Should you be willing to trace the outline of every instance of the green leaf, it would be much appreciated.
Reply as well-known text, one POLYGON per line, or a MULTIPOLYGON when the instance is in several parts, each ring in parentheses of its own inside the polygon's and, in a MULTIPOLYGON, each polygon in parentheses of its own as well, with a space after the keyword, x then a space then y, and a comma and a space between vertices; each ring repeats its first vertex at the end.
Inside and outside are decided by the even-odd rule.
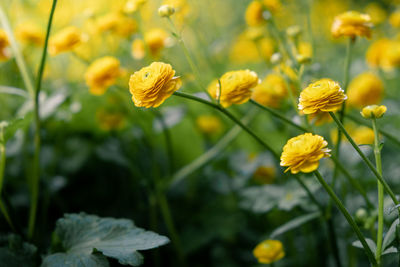
POLYGON ((25 267, 36 266, 36 255, 37 249, 34 245, 24 242, 21 237, 13 234, 8 234, 10 235, 0 237, 0 266, 15 267, 23 266, 25 267))
MULTIPOLYGON (((369 247, 373 253, 374 255, 376 252, 376 245, 374 241, 368 238, 365 238, 366 241, 369 247)), ((364 249, 364 248, 359 240, 352 242, 352 244, 353 246, 359 248, 364 249)))
POLYGON ((89 267, 94 266, 107 266, 105 256, 113 258, 118 260, 120 264, 135 266, 143 264, 143 256, 137 251, 152 249, 170 242, 168 238, 149 231, 136 227, 132 221, 125 219, 101 218, 97 216, 81 213, 79 214, 65 214, 64 217, 58 220, 55 232, 56 237, 60 240, 65 251, 64 253, 57 253, 47 256, 44 260, 42 266, 46 267, 51 266, 85 266, 89 267))
POLYGON ((16 119, 8 122, 6 122, 6 126, 4 128, 4 143, 5 143, 11 138, 12 138, 17 130, 27 127, 31 121, 32 117, 32 113, 28 114, 25 117, 16 119))
POLYGON ((398 253, 398 251, 395 247, 391 246, 393 247, 390 247, 385 250, 384 251, 381 255, 391 254, 394 253, 398 253))
POLYGON ((395 238, 396 232, 396 227, 399 223, 399 219, 396 219, 392 224, 386 234, 382 244, 382 250, 384 250, 392 243, 395 238))
POLYGON ((317 218, 321 216, 320 212, 314 212, 312 213, 300 216, 284 224, 273 231, 270 236, 271 238, 275 238, 277 236, 296 228, 300 226, 305 223, 317 218))

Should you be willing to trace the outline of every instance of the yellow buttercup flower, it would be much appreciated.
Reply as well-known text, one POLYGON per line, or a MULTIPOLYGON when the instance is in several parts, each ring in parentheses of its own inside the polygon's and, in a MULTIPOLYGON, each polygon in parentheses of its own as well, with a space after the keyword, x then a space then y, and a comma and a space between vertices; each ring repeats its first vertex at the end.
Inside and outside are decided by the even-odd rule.
POLYGON ((267 75, 265 79, 259 84, 254 88, 251 98, 255 101, 262 105, 277 108, 279 107, 282 101, 287 95, 287 87, 284 78, 278 74, 272 73, 267 75))
POLYGON ((31 22, 24 22, 26 23, 18 24, 15 30, 15 35, 16 39, 24 43, 32 44, 40 46, 43 45, 44 41, 45 35, 44 29, 42 29, 33 23, 31 22))
POLYGON ((222 129, 222 125, 220 120, 218 117, 211 115, 201 115, 203 116, 199 116, 196 120, 196 124, 200 131, 205 134, 207 135, 211 135, 219 133, 222 129))
POLYGON ((283 148, 280 160, 280 165, 282 166, 289 167, 284 171, 286 172, 290 170, 293 175, 300 172, 308 173, 314 171, 318 168, 319 164, 319 160, 325 157, 329 157, 330 149, 327 148, 328 143, 324 139, 323 137, 318 135, 314 135, 310 133, 306 133, 290 139, 283 148))
POLYGON ((56 55, 63 52, 69 51, 73 49, 79 44, 82 42, 82 35, 79 29, 73 26, 70 26, 65 28, 58 32, 50 38, 49 43, 49 51, 50 55, 56 55))
POLYGON ((7 60, 10 56, 7 50, 7 49, 9 45, 9 40, 7 36, 7 35, 3 29, 0 29, 0 61, 7 60))
POLYGON ((255 257, 256 257, 259 263, 268 264, 272 263, 281 259, 285 256, 285 254, 282 243, 278 240, 265 240, 257 245, 253 251, 254 258, 255 257))
POLYGON ((145 45, 143 40, 139 39, 135 39, 132 43, 131 48, 131 54, 134 59, 138 59, 139 60, 144 58, 146 53, 145 49, 145 45))
POLYGON ((373 67, 382 67, 387 64, 386 62, 385 55, 386 51, 392 46, 393 41, 392 41, 388 39, 379 39, 371 44, 368 49, 366 55, 366 60, 369 65, 373 67))
POLYGON ((131 18, 125 16, 119 13, 109 13, 97 19, 97 27, 100 32, 111 32, 123 37, 127 37, 137 31, 138 26, 135 20, 131 18))
POLYGON ((380 118, 386 113, 387 109, 387 107, 383 105, 377 106, 379 105, 371 105, 364 107, 361 112, 361 115, 365 118, 380 118))
POLYGON ((219 88, 218 82, 215 87, 210 87, 209 90, 210 95, 216 99, 220 98, 220 102, 223 107, 228 107, 233 104, 241 104, 247 102, 250 98, 252 93, 252 89, 258 84, 258 77, 256 73, 252 71, 248 70, 241 70, 235 71, 228 72, 223 75, 220 80, 222 88, 219 88))
POLYGON ((263 184, 272 184, 276 176, 276 171, 274 167, 272 166, 261 166, 257 168, 253 175, 253 179, 258 183, 263 184))
POLYGON ((256 1, 252 1, 248 6, 245 13, 245 18, 247 25, 254 27, 254 26, 258 26, 264 23, 265 21, 264 17, 263 16, 264 8, 263 4, 259 1, 255 0, 256 1))
POLYGON ((160 28, 155 28, 145 32, 144 36, 144 40, 150 51, 150 52, 154 57, 158 57, 161 50, 168 45, 170 41, 169 34, 164 30, 160 28))
POLYGON ((348 90, 348 101, 349 105, 354 106, 360 108, 366 106, 364 105, 369 105, 376 104, 380 103, 384 89, 383 86, 383 82, 375 74, 368 72, 359 75, 352 80, 349 85, 348 90))
POLYGON ((371 29, 373 25, 370 17, 368 14, 364 14, 354 11, 349 11, 339 15, 335 17, 331 30, 333 37, 337 38, 342 36, 346 36, 354 38, 357 36, 371 38, 371 29))
POLYGON ((394 12, 390 15, 389 20, 389 22, 392 26, 396 28, 400 27, 400 11, 398 10, 394 12))
POLYGON ((125 4, 124 9, 123 9, 125 13, 130 14, 131 14, 137 11, 141 6, 145 4, 148 0, 128 0, 125 4))
POLYGON ((180 88, 181 82, 179 77, 174 77, 175 73, 170 64, 159 62, 154 62, 149 66, 145 67, 131 75, 129 83, 129 88, 132 95, 132 100, 137 107, 145 107, 147 108, 160 106, 164 101, 180 88))
POLYGON ((120 64, 119 60, 110 56, 100 58, 94 61, 88 68, 85 74, 85 78, 86 82, 90 89, 90 93, 96 95, 100 95, 104 94, 108 87, 114 84, 117 78, 121 75, 121 71, 120 64))
POLYGON ((319 111, 326 112, 332 112, 336 111, 341 108, 343 102, 347 97, 342 89, 338 83, 330 79, 321 79, 311 84, 302 91, 300 95, 298 107, 304 114, 310 114, 315 113, 319 111))
POLYGON ((356 128, 350 133, 350 134, 355 142, 360 145, 365 144, 373 144, 374 142, 374 132, 371 128, 363 126, 361 126, 356 128))

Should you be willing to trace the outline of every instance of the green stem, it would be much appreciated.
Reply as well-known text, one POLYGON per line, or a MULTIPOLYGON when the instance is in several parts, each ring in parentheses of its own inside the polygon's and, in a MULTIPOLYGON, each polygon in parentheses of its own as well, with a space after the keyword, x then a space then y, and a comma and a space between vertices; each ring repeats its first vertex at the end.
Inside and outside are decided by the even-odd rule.
POLYGON ((279 156, 277 152, 272 149, 270 145, 265 142, 259 137, 249 128, 227 110, 220 105, 215 104, 201 98, 195 96, 180 92, 174 92, 174 95, 196 101, 207 105, 221 112, 238 125, 245 131, 249 134, 259 143, 272 153, 275 158, 279 159, 279 156))
MULTIPOLYGON (((383 236, 384 202, 384 190, 383 186, 379 180, 378 183, 378 223, 377 242, 376 259, 380 267, 381 262, 382 244, 383 236)), ((372 124, 374 132, 374 151, 376 166, 376 168, 380 175, 382 175, 381 151, 380 147, 379 134, 378 127, 376 122, 376 118, 372 118, 372 124)))
POLYGON ((354 148, 360 156, 377 178, 382 184, 385 190, 390 196, 395 205, 399 205, 399 202, 390 187, 379 172, 376 169, 371 162, 364 154, 345 129, 343 125, 333 112, 329 112, 329 113, 343 133, 354 148))
POLYGON ((377 263, 374 256, 365 239, 362 233, 357 225, 349 213, 335 193, 332 189, 325 181, 322 177, 320 173, 316 170, 314 173, 318 180, 324 188, 334 202, 338 208, 342 213, 349 224, 350 225, 360 241, 369 259, 373 266, 377 266, 377 263))
POLYGON ((28 68, 26 63, 20 50, 17 42, 16 41, 12 30, 2 4, 0 4, 0 22, 4 29, 8 37, 13 54, 15 57, 16 63, 18 67, 22 77, 22 79, 27 90, 32 98, 34 97, 35 92, 32 80, 29 74, 28 68))
POLYGON ((36 217, 37 211, 37 206, 39 193, 40 171, 40 151, 41 143, 40 132, 41 124, 40 120, 39 101, 39 95, 40 95, 42 79, 46 60, 48 43, 55 9, 57 4, 57 0, 53 0, 48 22, 45 41, 37 77, 36 82, 36 87, 34 97, 34 110, 35 132, 34 140, 35 148, 33 167, 33 171, 31 185, 31 204, 29 217, 28 232, 28 239, 32 239, 34 234, 36 217))
POLYGON ((173 150, 172 139, 171 135, 170 130, 167 125, 162 114, 157 110, 154 109, 154 112, 159 121, 161 125, 163 134, 164 134, 166 147, 168 160, 168 172, 171 176, 174 170, 174 157, 173 150))

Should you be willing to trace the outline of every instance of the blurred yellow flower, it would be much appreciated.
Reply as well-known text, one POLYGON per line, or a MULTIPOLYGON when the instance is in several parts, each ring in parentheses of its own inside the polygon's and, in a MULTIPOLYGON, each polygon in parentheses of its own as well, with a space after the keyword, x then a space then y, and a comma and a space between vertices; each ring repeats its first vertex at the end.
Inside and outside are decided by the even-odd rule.
POLYGON ((220 88, 218 83, 213 87, 209 87, 209 92, 212 97, 216 99, 220 98, 220 102, 223 107, 228 107, 233 104, 241 104, 247 102, 250 98, 252 93, 252 89, 258 84, 259 80, 257 75, 254 71, 246 70, 241 70, 237 71, 231 71, 226 73, 222 76, 220 80, 222 89, 220 88))
POLYGON ((198 128, 203 134, 208 135, 218 134, 222 129, 222 125, 220 119, 217 117, 213 115, 201 115, 203 116, 199 116, 196 120, 196 124, 198 128))
POLYGON ((150 30, 145 32, 144 36, 144 40, 149 49, 152 56, 157 58, 159 55, 162 49, 168 45, 170 41, 169 34, 164 30, 160 28, 154 28, 150 30))
POLYGON ((181 81, 179 77, 174 77, 175 73, 170 64, 159 62, 154 62, 149 66, 145 67, 131 75, 129 83, 129 88, 132 95, 132 100, 137 107, 145 107, 147 108, 160 106, 166 99, 181 87, 181 81))
POLYGON ((131 48, 131 54, 133 58, 139 60, 144 58, 146 53, 145 49, 145 45, 143 40, 139 39, 135 39, 132 43, 131 48))
POLYGON ((125 117, 123 113, 118 111, 107 111, 106 109, 102 108, 96 112, 96 117, 99 124, 100 129, 107 131, 117 130, 123 128, 125 124, 125 117))
POLYGON ((247 24, 248 25, 252 27, 259 26, 265 22, 263 15, 264 10, 264 6, 263 5, 260 1, 254 0, 248 6, 245 13, 245 20, 247 24))
POLYGON ((253 251, 253 255, 257 258, 259 263, 265 264, 269 264, 279 260, 283 258, 285 255, 282 243, 278 240, 265 240, 257 245, 253 251))
POLYGON ((128 14, 131 14, 137 11, 141 6, 147 2, 147 0, 129 0, 127 1, 126 2, 123 11, 128 14))
POLYGON ((332 112, 336 111, 341 108, 343 102, 348 97, 345 95, 343 90, 338 83, 330 79, 321 79, 311 84, 303 90, 300 94, 298 108, 305 114, 310 114, 315 113, 319 111, 326 112, 332 112))
POLYGON ((264 0, 262 1, 265 6, 269 11, 273 13, 279 11, 281 7, 281 3, 280 0, 264 0))
POLYGON ((387 107, 383 105, 377 106, 379 105, 371 105, 364 107, 361 112, 361 115, 365 118, 380 118, 386 113, 387 109, 387 107))
POLYGON ((298 54, 304 56, 302 57, 312 58, 312 47, 311 43, 307 42, 299 42, 298 47, 298 54))
POLYGON ((191 8, 187 0, 165 0, 161 3, 164 5, 168 5, 174 8, 175 12, 174 14, 174 18, 178 25, 182 25, 185 21, 185 19, 192 15, 191 8))
POLYGON ((289 167, 284 171, 286 172, 290 170, 293 175, 300 172, 308 173, 314 171, 318 168, 319 164, 319 160, 325 157, 329 157, 330 149, 327 148, 328 143, 324 139, 323 137, 318 135, 314 135, 310 133, 306 133, 290 139, 283 148, 283 151, 281 155, 281 160, 280 165, 282 166, 289 167))
POLYGON ((354 11, 348 11, 335 17, 331 30, 333 37, 337 38, 342 36, 346 36, 354 38, 358 36, 370 38, 371 36, 371 29, 373 25, 370 17, 368 14, 364 14, 354 11))
POLYGON ((384 90, 383 83, 374 73, 366 72, 359 75, 352 80, 349 85, 348 90, 348 101, 349 105, 360 108, 364 107, 366 105, 378 104, 381 101, 383 92, 384 90))
POLYGON ((64 28, 52 36, 49 41, 49 51, 50 55, 56 55, 60 53, 69 51, 73 49, 79 44, 82 42, 82 35, 79 29, 73 26, 69 26, 65 28, 64 28))
POLYGON ((159 16, 162 17, 169 17, 175 13, 175 11, 174 7, 173 7, 169 5, 163 5, 159 7, 158 12, 159 16))
POLYGON ((380 67, 385 70, 390 70, 396 67, 400 66, 400 41, 396 40, 392 40, 384 38, 385 39, 380 39, 371 44, 367 51, 366 55, 366 59, 368 64, 373 67, 380 67))
POLYGON ((272 166, 261 166, 257 168, 253 175, 253 179, 258 183, 263 184, 272 184, 275 179, 276 175, 276 171, 274 167, 272 166))
POLYGON ((366 144, 373 144, 374 142, 374 132, 371 128, 363 126, 360 126, 351 131, 350 134, 355 142, 359 145, 366 144))
POLYGON ((387 12, 386 11, 379 3, 375 2, 372 2, 368 4, 365 9, 365 13, 369 14, 371 18, 371 22, 375 25, 381 24, 382 23, 386 20, 387 16, 387 12))
POLYGON ((7 60, 10 56, 7 50, 7 49, 9 45, 9 40, 6 33, 3 29, 0 29, 0 61, 2 61, 7 60))
POLYGON ((15 29, 15 35, 16 39, 24 43, 33 44, 39 46, 43 45, 45 37, 45 34, 44 29, 42 29, 32 22, 26 22, 24 23, 18 24, 16 28, 15 29))
POLYGON ((104 94, 108 87, 114 84, 117 78, 121 75, 121 71, 120 64, 119 60, 115 58, 110 56, 106 56, 98 59, 91 63, 87 69, 85 75, 86 84, 89 86, 90 93, 94 95, 100 95, 104 94))
POLYGON ((287 95, 287 87, 284 78, 278 74, 272 73, 267 75, 263 81, 254 88, 251 98, 258 103, 262 105, 277 108, 279 107, 282 101, 287 95))
POLYGON ((397 10, 395 11, 391 14, 389 18, 389 22, 392 26, 396 28, 400 27, 400 10, 397 10))
POLYGON ((136 21, 133 19, 125 16, 119 13, 109 13, 97 19, 97 27, 100 32, 111 32, 123 37, 127 37, 136 32, 138 27, 136 21))

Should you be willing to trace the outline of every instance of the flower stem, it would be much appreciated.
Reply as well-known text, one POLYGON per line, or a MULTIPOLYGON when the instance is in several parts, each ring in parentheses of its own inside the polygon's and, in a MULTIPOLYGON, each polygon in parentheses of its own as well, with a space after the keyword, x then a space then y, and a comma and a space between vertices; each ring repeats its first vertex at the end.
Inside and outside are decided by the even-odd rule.
POLYGON ((325 181, 322 177, 320 173, 316 170, 314 173, 318 180, 324 188, 334 202, 338 208, 340 210, 351 227, 356 234, 362 245, 369 259, 373 266, 377 266, 377 263, 374 256, 363 235, 359 228, 349 213, 340 200, 332 189, 325 181))
POLYGON ((173 150, 172 139, 170 130, 167 125, 163 116, 158 110, 154 109, 154 113, 159 121, 161 125, 163 134, 164 134, 165 141, 167 153, 168 163, 168 172, 171 176, 174 170, 174 155, 173 150))
MULTIPOLYGON (((377 243, 377 247, 375 256, 379 266, 380 266, 381 262, 382 245, 383 235, 383 219, 384 213, 383 215, 384 207, 384 189, 382 183, 378 180, 378 222, 377 243)), ((374 151, 376 166, 376 168, 380 175, 382 175, 381 151, 380 147, 378 125, 377 127, 376 118, 372 118, 372 124, 374 132, 374 151)))
POLYGON ((390 187, 379 172, 376 169, 371 162, 364 154, 357 145, 345 129, 343 125, 333 112, 329 112, 330 115, 336 123, 348 140, 360 156, 377 178, 382 184, 385 190, 390 196, 395 205, 399 205, 400 204, 390 187))
POLYGON ((41 89, 41 84, 46 60, 48 43, 54 14, 57 3, 57 0, 53 0, 48 22, 45 41, 36 81, 36 85, 34 97, 34 111, 35 131, 34 142, 35 148, 33 166, 33 171, 31 185, 31 202, 29 218, 28 231, 28 239, 32 239, 34 233, 36 217, 38 200, 39 193, 40 171, 40 149, 41 145, 40 130, 41 124, 40 120, 39 103, 39 97, 41 89))

